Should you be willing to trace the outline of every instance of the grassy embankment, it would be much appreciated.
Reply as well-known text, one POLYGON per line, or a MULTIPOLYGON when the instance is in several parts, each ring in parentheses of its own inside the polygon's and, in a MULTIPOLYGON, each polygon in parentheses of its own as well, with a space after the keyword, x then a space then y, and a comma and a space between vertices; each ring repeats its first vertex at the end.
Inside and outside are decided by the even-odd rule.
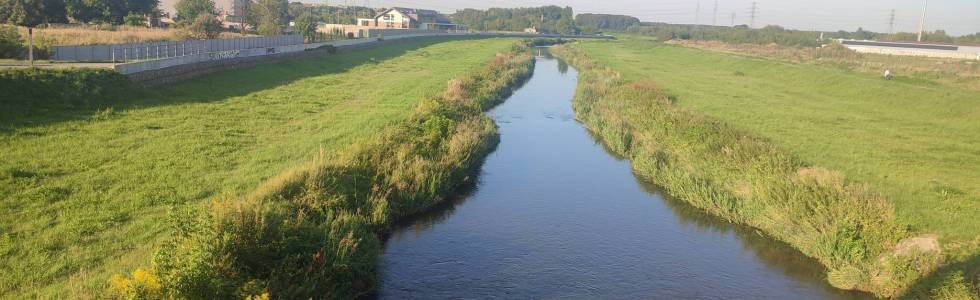
POLYGON ((328 158, 321 154, 310 162, 288 169, 247 195, 217 202, 208 210, 179 216, 175 226, 175 234, 156 254, 149 270, 137 269, 130 278, 114 277, 111 290, 119 294, 144 298, 168 298, 215 299, 253 297, 295 299, 314 297, 344 299, 362 296, 373 291, 376 279, 376 260, 381 251, 379 237, 394 222, 440 203, 465 184, 497 142, 496 126, 483 112, 505 98, 513 88, 530 75, 534 61, 526 45, 515 45, 511 50, 500 53, 482 69, 451 80, 444 94, 423 99, 409 118, 381 132, 375 137, 353 145, 335 157, 328 158))
MULTIPOLYGON (((412 109, 422 100, 441 95, 448 80, 471 72, 514 44, 514 40, 497 39, 454 41, 431 39, 405 42, 350 53, 221 73, 154 90, 103 87, 103 91, 82 83, 62 87, 62 93, 49 93, 55 86, 32 80, 37 86, 9 80, 8 74, 27 71, 4 71, 0 85, 3 109, 0 121, 0 210, 4 211, 0 223, 0 294, 16 297, 59 297, 90 294, 103 288, 112 273, 125 273, 149 262, 151 255, 173 230, 168 225, 168 211, 193 211, 212 200, 243 197, 287 168, 323 155, 328 159, 355 142, 371 138, 384 128, 413 118, 412 109)), ((116 80, 94 75, 93 80, 116 80)))
POLYGON ((976 292, 978 240, 980 232, 980 178, 978 154, 980 147, 980 96, 978 92, 905 77, 887 83, 873 74, 848 72, 834 67, 790 64, 778 61, 723 54, 639 40, 629 39, 615 42, 575 44, 555 51, 582 70, 575 106, 578 117, 616 151, 631 159, 635 169, 686 201, 732 221, 751 225, 821 261, 829 270, 829 281, 838 287, 868 290, 883 296, 896 296, 909 289, 913 295, 964 295, 976 292), (942 245, 942 255, 930 251, 928 233, 938 234, 942 245), (910 236, 924 237, 916 247, 898 243, 910 236), (939 263, 952 266, 923 280, 939 263))
POLYGON ((835 44, 819 48, 800 48, 774 45, 732 44, 714 41, 677 40, 668 42, 686 46, 720 52, 782 60, 794 63, 833 66, 846 70, 863 72, 881 75, 886 68, 900 76, 933 81, 938 84, 966 88, 980 91, 980 62, 973 60, 888 55, 859 53, 835 44))

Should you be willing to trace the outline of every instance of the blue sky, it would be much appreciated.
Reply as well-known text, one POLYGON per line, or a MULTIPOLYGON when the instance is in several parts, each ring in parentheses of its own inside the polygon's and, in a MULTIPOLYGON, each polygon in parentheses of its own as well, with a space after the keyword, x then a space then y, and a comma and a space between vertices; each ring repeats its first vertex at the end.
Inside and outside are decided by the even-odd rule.
MULTIPOLYGON (((834 30, 845 29, 852 31, 859 27, 880 32, 888 32, 891 10, 895 9, 895 31, 916 31, 923 6, 922 0, 718 0, 717 25, 730 25, 735 12, 735 24, 749 24, 752 1, 757 3, 756 26, 771 24, 798 29, 834 30)), ((399 6, 435 9, 444 12, 451 12, 463 8, 512 7, 551 5, 572 6, 577 13, 603 13, 632 15, 644 21, 654 21, 674 23, 695 23, 697 0, 346 0, 302 0, 307 3, 350 4, 364 5, 368 4, 373 7, 399 6)), ((948 33, 959 35, 980 32, 980 0, 929 0, 925 26, 926 30, 945 29, 948 33)), ((701 8, 699 24, 713 24, 715 0, 700 0, 701 8)))

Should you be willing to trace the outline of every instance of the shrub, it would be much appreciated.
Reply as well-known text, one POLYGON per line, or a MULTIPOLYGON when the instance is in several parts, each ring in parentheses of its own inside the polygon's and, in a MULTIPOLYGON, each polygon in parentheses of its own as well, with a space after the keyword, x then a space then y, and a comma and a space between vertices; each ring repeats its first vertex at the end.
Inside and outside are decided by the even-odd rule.
POLYGON ((135 12, 130 12, 129 14, 125 16, 123 20, 125 24, 129 26, 140 27, 145 26, 147 25, 146 20, 146 18, 142 15, 135 12))
POLYGON ((221 22, 213 15, 209 14, 200 14, 187 26, 187 30, 194 38, 201 39, 215 39, 220 35, 222 28, 221 22))
POLYGON ((110 280, 109 287, 109 296, 120 299, 163 299, 161 286, 156 276, 151 272, 143 268, 139 268, 132 272, 131 277, 125 277, 118 275, 113 275, 110 280))
POLYGON ((22 43, 24 43, 19 34, 16 27, 7 25, 0 25, 0 58, 20 58, 24 50, 22 43))

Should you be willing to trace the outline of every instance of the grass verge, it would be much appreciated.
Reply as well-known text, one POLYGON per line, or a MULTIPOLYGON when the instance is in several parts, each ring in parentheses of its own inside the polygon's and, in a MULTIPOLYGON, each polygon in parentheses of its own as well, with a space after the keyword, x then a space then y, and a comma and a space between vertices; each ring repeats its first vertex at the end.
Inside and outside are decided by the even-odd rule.
MULTIPOLYGON (((36 110, 1 122, 0 141, 0 294, 16 298, 60 298, 83 297, 103 288, 110 276, 147 264, 151 255, 171 233, 168 211, 194 210, 212 200, 243 196, 287 168, 319 155, 320 148, 328 158, 357 141, 374 137, 381 129, 407 120, 420 100, 441 95, 447 81, 480 68, 497 53, 510 48, 516 39, 453 40, 436 38, 406 41, 359 51, 213 74, 178 84, 126 94, 120 101, 80 94, 81 99, 97 105, 58 110, 58 115, 36 110)), ((64 103, 59 100, 2 94, 2 103, 27 102, 64 103)))
MULTIPOLYGON (((778 143, 691 108, 677 105, 678 98, 672 97, 646 74, 636 68, 658 68, 667 58, 654 56, 653 67, 629 58, 614 65, 596 60, 594 54, 615 47, 631 46, 618 50, 633 54, 651 50, 640 47, 664 47, 648 43, 616 45, 610 43, 582 43, 559 47, 551 51, 580 70, 579 86, 573 103, 578 118, 617 153, 630 159, 637 173, 663 186, 668 192, 689 203, 728 220, 758 228, 774 238, 784 241, 819 261, 828 268, 828 280, 837 287, 870 291, 885 297, 899 296, 922 277, 935 269, 945 259, 927 246, 906 242, 913 232, 897 217, 892 203, 870 186, 849 178, 843 173, 814 165, 793 152, 787 151, 778 143), (629 78, 618 72, 625 65, 635 65, 629 78)), ((711 81, 716 88, 724 83, 711 81)))
POLYGON ((173 238, 165 243, 156 254, 150 269, 138 269, 130 277, 115 276, 109 290, 122 297, 230 298, 264 297, 287 298, 348 298, 362 296, 374 290, 376 257, 380 254, 379 235, 394 221, 439 203, 467 181, 497 141, 496 127, 483 111, 505 98, 513 88, 530 75, 534 61, 526 45, 515 45, 512 49, 497 54, 493 60, 478 71, 449 81, 444 93, 421 102, 409 118, 383 131, 374 138, 355 144, 334 158, 320 155, 310 163, 292 168, 273 178, 246 196, 217 200, 209 210, 178 213, 173 238))

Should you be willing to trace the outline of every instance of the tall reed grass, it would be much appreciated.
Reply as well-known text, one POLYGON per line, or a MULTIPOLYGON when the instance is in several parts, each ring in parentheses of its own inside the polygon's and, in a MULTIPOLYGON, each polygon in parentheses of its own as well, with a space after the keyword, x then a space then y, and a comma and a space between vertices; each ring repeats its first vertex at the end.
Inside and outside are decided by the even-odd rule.
MULTIPOLYGON (((42 27, 34 29, 35 42, 43 46, 66 45, 93 45, 172 41, 191 39, 185 31, 178 29, 152 28, 129 26, 93 26, 85 25, 83 26, 53 27, 42 27)), ((239 38, 241 34, 228 32, 222 32, 220 38, 239 38)), ((18 27, 18 31, 26 43, 27 27, 18 27)))
POLYGON ((351 298, 367 295, 374 290, 376 278, 375 264, 382 247, 379 237, 395 221, 427 209, 449 197, 463 184, 471 180, 475 170, 498 141, 496 126, 483 112, 503 99, 532 73, 533 61, 526 41, 498 55, 479 71, 450 81, 444 95, 421 101, 409 119, 378 134, 376 138, 355 145, 333 157, 322 152, 309 163, 287 170, 244 197, 222 199, 205 211, 178 211, 173 214, 174 236, 159 249, 149 269, 150 278, 115 276, 110 286, 110 295, 121 297, 228 298, 269 297, 289 299, 304 298, 351 298))
POLYGON ((904 254, 892 250, 896 244, 910 233, 896 220, 894 210, 886 199, 866 185, 848 180, 838 172, 811 165, 780 149, 770 142, 693 110, 674 106, 671 98, 653 81, 626 81, 616 72, 592 59, 574 44, 554 47, 552 52, 579 69, 580 78, 573 104, 577 117, 615 152, 630 159, 637 173, 662 186, 671 194, 691 204, 730 221, 751 226, 772 237, 787 243, 827 266, 829 283, 840 288, 866 290, 885 297, 898 296, 917 279, 935 268, 938 258, 936 252, 913 251, 904 254))

